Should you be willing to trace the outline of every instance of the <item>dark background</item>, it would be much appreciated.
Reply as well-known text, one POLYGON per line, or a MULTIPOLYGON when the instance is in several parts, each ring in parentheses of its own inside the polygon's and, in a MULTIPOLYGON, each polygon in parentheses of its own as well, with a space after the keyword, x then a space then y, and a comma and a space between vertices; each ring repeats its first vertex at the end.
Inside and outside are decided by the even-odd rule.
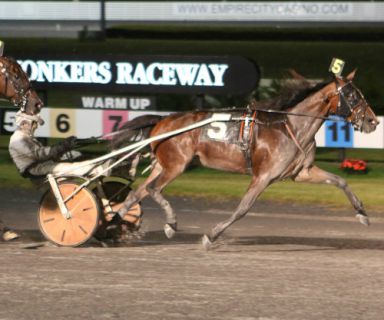
MULTIPOLYGON (((286 76, 287 70, 291 68, 311 79, 325 80, 330 77, 328 67, 333 57, 338 57, 346 61, 344 76, 357 67, 358 71, 354 81, 364 94, 377 114, 384 114, 383 92, 384 82, 382 73, 384 69, 384 28, 380 26, 355 26, 351 25, 330 27, 324 26, 288 26, 282 27, 243 25, 233 25, 149 24, 128 24, 106 29, 105 38, 95 31, 79 32, 78 39, 38 38, 29 38, 27 33, 24 38, 3 38, 6 44, 5 54, 16 58, 29 55, 60 54, 90 54, 105 55, 109 54, 130 55, 156 54, 165 55, 202 55, 243 56, 256 62, 260 67, 262 79, 280 79, 286 76)), ((230 107, 235 106, 244 107, 251 97, 264 98, 269 97, 270 88, 262 87, 246 94, 236 95, 229 93, 217 95, 205 96, 202 104, 204 108, 230 107)), ((191 110, 201 103, 201 99, 192 94, 156 94, 157 110, 191 110)), ((77 92, 65 90, 49 90, 49 107, 74 106, 79 97, 77 92)), ((82 94, 110 94, 99 90, 95 92, 82 92, 82 94)), ((149 96, 151 92, 143 94, 149 96)))

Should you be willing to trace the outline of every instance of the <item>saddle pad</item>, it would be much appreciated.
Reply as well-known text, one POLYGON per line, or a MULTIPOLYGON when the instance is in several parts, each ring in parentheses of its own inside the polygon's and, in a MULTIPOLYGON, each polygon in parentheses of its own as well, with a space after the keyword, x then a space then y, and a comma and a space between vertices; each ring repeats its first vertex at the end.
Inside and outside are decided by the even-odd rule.
MULTIPOLYGON (((241 121, 229 121, 227 122, 214 122, 205 126, 201 130, 200 137, 200 141, 214 140, 216 141, 225 142, 231 144, 239 144, 239 139, 241 139, 240 135, 241 121)), ((234 117, 242 117, 244 114, 233 114, 234 117)))

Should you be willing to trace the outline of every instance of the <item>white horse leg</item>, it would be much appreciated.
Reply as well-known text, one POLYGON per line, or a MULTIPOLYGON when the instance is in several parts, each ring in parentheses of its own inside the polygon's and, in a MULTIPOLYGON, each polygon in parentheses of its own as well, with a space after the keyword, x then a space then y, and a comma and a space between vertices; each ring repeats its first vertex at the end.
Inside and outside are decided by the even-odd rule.
POLYGON ((167 238, 170 239, 174 236, 177 230, 177 222, 176 215, 173 210, 168 200, 166 200, 159 190, 157 188, 153 189, 147 186, 147 190, 154 201, 160 205, 164 212, 166 217, 166 222, 164 226, 164 232, 167 238))
POLYGON ((174 236, 177 230, 177 220, 176 215, 173 210, 168 200, 165 199, 161 192, 168 184, 184 172, 185 168, 185 163, 178 165, 174 166, 170 169, 164 169, 158 177, 149 184, 146 188, 147 191, 154 201, 158 203, 165 213, 166 221, 164 228, 165 234, 169 240, 174 236))
POLYGON ((129 170, 129 177, 133 180, 135 180, 136 176, 137 168, 140 161, 141 154, 139 153, 135 155, 131 163, 131 166, 129 170))

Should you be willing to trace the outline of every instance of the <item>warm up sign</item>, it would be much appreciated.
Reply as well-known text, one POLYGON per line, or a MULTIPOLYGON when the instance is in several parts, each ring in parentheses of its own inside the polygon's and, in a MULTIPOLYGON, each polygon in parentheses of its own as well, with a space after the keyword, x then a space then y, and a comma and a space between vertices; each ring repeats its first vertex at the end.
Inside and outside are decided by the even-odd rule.
POLYGON ((47 89, 52 88, 90 90, 102 90, 106 92, 130 92, 151 94, 156 93, 209 94, 241 94, 248 93, 257 87, 260 76, 259 70, 256 64, 249 60, 238 56, 154 56, 150 55, 130 56, 108 55, 100 57, 75 55, 77 56, 54 57, 18 58, 18 62, 36 84, 37 89, 47 89))
MULTIPOLYGON (((126 121, 131 120, 138 116, 150 113, 151 114, 167 115, 169 112, 142 111, 126 110, 100 110, 53 108, 43 108, 41 115, 45 121, 45 125, 39 128, 35 134, 39 137, 55 137, 62 138, 74 135, 80 138, 88 138, 92 136, 102 136, 117 130, 126 121)), ((384 148, 384 117, 379 117, 380 124, 375 131, 369 134, 354 131, 351 125, 344 122, 326 121, 316 135, 317 147, 356 148, 384 148)), ((1 130, 3 134, 10 134, 15 130, 15 126, 14 122, 16 111, 15 109, 3 109, 1 114, 2 126, 1 130)), ((226 127, 220 126, 221 130, 226 127)))

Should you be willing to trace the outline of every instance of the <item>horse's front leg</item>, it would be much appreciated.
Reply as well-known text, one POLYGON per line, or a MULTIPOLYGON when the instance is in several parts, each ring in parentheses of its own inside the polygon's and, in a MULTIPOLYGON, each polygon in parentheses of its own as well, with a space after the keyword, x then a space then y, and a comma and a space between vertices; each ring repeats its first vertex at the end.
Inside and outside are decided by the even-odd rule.
POLYGON ((333 174, 328 172, 321 169, 316 166, 313 166, 308 168, 303 169, 294 179, 294 181, 299 182, 304 182, 322 184, 328 184, 333 185, 343 190, 346 195, 357 213, 356 217, 358 218, 360 222, 366 226, 369 226, 369 219, 366 213, 362 203, 359 199, 353 192, 350 188, 345 180, 339 176, 333 174))
POLYGON ((269 179, 261 179, 263 178, 253 176, 252 180, 249 186, 247 191, 237 208, 235 212, 231 215, 229 219, 219 223, 212 229, 210 236, 204 235, 202 241, 204 248, 208 250, 216 239, 230 226, 235 222, 245 216, 258 197, 269 184, 269 179))

